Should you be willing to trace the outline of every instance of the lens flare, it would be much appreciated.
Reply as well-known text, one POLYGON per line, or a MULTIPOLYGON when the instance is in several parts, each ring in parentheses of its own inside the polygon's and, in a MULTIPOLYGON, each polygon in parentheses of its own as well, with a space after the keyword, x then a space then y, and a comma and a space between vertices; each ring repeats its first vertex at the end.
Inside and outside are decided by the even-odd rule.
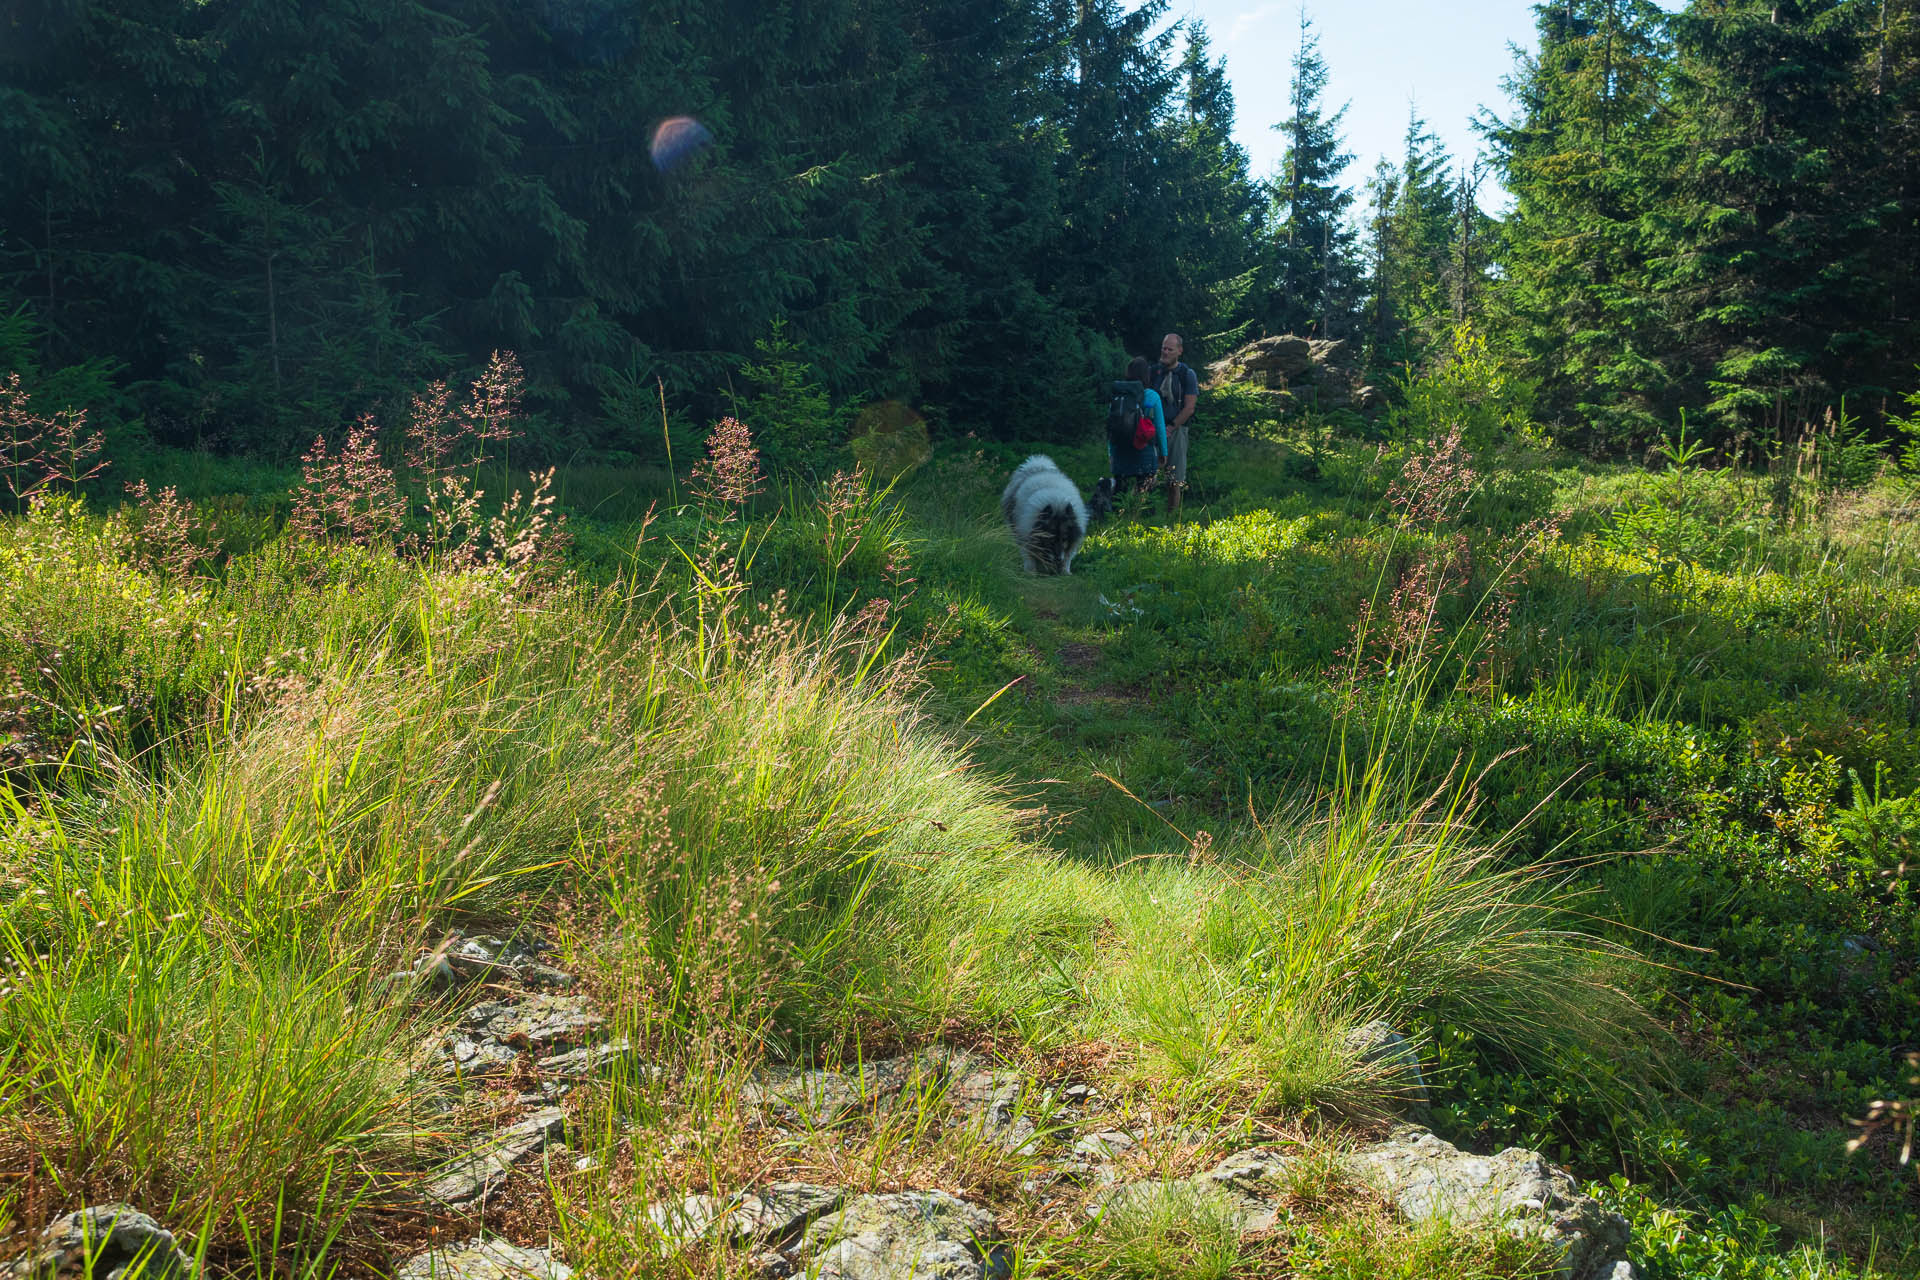
POLYGON ((856 417, 851 431, 851 446, 857 460, 883 481, 894 480, 928 460, 931 454, 931 442, 928 428, 919 413, 899 401, 882 401, 865 406, 856 417))
POLYGON ((713 141, 712 132, 692 116, 675 116, 662 121, 655 129, 650 148, 651 158, 657 169, 663 172, 670 172, 687 164, 713 141))

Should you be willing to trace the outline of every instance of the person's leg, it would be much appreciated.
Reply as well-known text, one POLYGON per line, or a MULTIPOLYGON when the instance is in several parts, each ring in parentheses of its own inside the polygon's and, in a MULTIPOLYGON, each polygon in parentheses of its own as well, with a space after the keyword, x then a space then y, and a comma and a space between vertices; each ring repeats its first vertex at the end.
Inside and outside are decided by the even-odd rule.
POLYGON ((1187 463, 1189 428, 1185 426, 1169 428, 1169 446, 1170 486, 1168 502, 1169 514, 1178 513, 1187 479, 1187 463))

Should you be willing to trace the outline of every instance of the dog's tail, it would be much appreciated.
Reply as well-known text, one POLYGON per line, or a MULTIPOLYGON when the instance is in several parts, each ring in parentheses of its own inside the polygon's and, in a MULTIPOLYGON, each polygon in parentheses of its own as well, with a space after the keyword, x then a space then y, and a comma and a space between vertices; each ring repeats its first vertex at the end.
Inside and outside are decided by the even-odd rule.
POLYGON ((1047 503, 1036 516, 1032 537, 1032 555, 1049 573, 1060 573, 1083 535, 1078 514, 1071 505, 1064 503, 1047 503))

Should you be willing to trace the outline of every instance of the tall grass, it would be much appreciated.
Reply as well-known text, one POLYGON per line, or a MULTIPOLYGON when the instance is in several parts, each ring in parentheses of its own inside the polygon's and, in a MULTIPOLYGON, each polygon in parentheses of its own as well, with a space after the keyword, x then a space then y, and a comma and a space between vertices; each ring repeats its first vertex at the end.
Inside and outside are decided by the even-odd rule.
MULTIPOLYGON (((33 1222, 81 1199, 124 1195, 245 1250, 277 1221, 320 1243, 431 1164, 451 1140, 412 1067, 449 1010, 386 978, 447 929, 525 921, 556 932, 614 1020, 654 1061, 680 1059, 724 1080, 759 1058, 831 1056, 965 1028, 1047 1044, 1103 1039, 1148 1078, 1173 1078, 1199 1104, 1378 1109, 1392 1090, 1340 1037, 1367 1018, 1461 1021, 1525 1058, 1631 1031, 1632 1009, 1606 980, 1611 954, 1563 925, 1552 880, 1504 869, 1456 799, 1436 813, 1370 783, 1171 858, 1103 868, 1062 859, 1028 838, 1029 815, 920 709, 921 671, 894 653, 870 611, 803 617, 740 579, 740 560, 714 557, 677 593, 650 576, 598 588, 522 581, 493 567, 438 569, 379 550, 278 541, 229 565, 218 580, 182 584, 144 573, 80 507, 5 531, 0 649, 10 662, 91 643, 105 658, 31 686, 42 702, 100 701, 85 776, 21 768, 6 775, 0 845, 0 949, 10 969, 0 1008, 0 1163, 21 1174, 17 1215, 33 1222), (127 730, 137 694, 164 687, 171 710, 127 730), (144 626, 189 640, 141 647, 144 626)), ((895 513, 875 509, 854 534, 831 491, 782 555, 818 539, 822 565, 878 554, 868 536, 896 537, 895 513)))

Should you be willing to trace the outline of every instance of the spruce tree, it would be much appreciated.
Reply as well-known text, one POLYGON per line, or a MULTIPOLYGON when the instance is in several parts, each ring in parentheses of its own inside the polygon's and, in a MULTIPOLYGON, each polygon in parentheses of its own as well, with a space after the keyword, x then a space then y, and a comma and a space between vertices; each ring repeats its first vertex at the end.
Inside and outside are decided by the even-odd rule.
POLYGON ((1347 107, 1325 115, 1322 100, 1330 75, 1304 8, 1300 15, 1300 36, 1293 60, 1289 118, 1273 127, 1287 139, 1280 171, 1270 180, 1269 285, 1262 318, 1269 330, 1327 335, 1348 332, 1352 317, 1336 301, 1350 296, 1355 269, 1354 234, 1345 217, 1355 195, 1340 179, 1353 156, 1344 150, 1340 129, 1347 107))
POLYGON ((1894 214, 1878 190, 1857 180, 1872 166, 1875 104, 1861 73, 1869 62, 1872 9, 1846 0, 1700 0, 1673 21, 1678 49, 1678 143, 1682 153, 1672 210, 1672 249, 1660 284, 1675 298, 1706 409, 1732 448, 1752 439, 1761 449, 1788 436, 1840 397, 1862 389, 1885 341, 1874 316, 1882 301, 1881 230, 1894 214))
POLYGON ((1082 0, 1060 16, 1068 60, 1057 68, 1061 147, 1056 162, 1064 231, 1056 254, 1040 265, 1039 288, 1063 301, 1089 329, 1140 351, 1168 328, 1168 301, 1181 285, 1173 236, 1176 217, 1165 196, 1176 196, 1160 153, 1178 87, 1169 56, 1173 36, 1154 32, 1164 13, 1164 0, 1129 8, 1118 0, 1082 0))
POLYGON ((1035 286, 1044 263, 1059 250, 1066 232, 1055 175, 1061 141, 1057 129, 1039 124, 1059 119, 1064 45, 1050 12, 1029 0, 989 0, 966 6, 920 0, 897 11, 908 25, 920 70, 914 81, 913 127, 906 146, 925 235, 923 257, 910 279, 919 305, 900 325, 886 354, 902 390, 933 410, 937 425, 1033 438, 1072 430, 1087 411, 1088 389, 1103 371, 1082 327, 1063 301, 1035 286))
POLYGON ((1423 363, 1429 352, 1440 346, 1453 318, 1447 283, 1451 245, 1457 223, 1456 196, 1451 172, 1453 161, 1441 141, 1414 107, 1410 106, 1394 203, 1389 214, 1388 253, 1392 261, 1389 273, 1393 312, 1399 317, 1398 346, 1394 353, 1397 363, 1423 363))
POLYGON ((1491 326, 1505 347, 1541 388, 1540 410, 1569 437, 1601 449, 1643 442, 1659 430, 1680 401, 1687 357, 1675 338, 1672 302, 1656 279, 1675 144, 1669 108, 1670 61, 1663 12, 1647 0, 1560 0, 1535 7, 1540 48, 1506 83, 1519 108, 1509 120, 1483 118, 1480 127, 1492 146, 1492 160, 1515 204, 1501 228, 1500 278, 1489 299, 1491 326))
POLYGON ((1881 222, 1878 293, 1872 319, 1889 340, 1884 356, 1885 378, 1897 392, 1920 387, 1920 238, 1920 0, 1878 0, 1867 79, 1873 102, 1872 162, 1864 175, 1888 210, 1881 222))
POLYGON ((1258 277, 1258 238, 1266 210, 1263 198, 1250 178, 1247 153, 1233 138, 1235 103, 1224 61, 1211 58, 1211 42, 1204 25, 1196 20, 1186 27, 1186 42, 1179 66, 1178 104, 1167 128, 1167 144, 1157 152, 1166 174, 1158 184, 1159 198, 1170 205, 1176 217, 1177 288, 1169 297, 1165 327, 1186 332, 1191 359, 1200 360, 1238 344, 1254 322, 1247 303, 1258 277))

